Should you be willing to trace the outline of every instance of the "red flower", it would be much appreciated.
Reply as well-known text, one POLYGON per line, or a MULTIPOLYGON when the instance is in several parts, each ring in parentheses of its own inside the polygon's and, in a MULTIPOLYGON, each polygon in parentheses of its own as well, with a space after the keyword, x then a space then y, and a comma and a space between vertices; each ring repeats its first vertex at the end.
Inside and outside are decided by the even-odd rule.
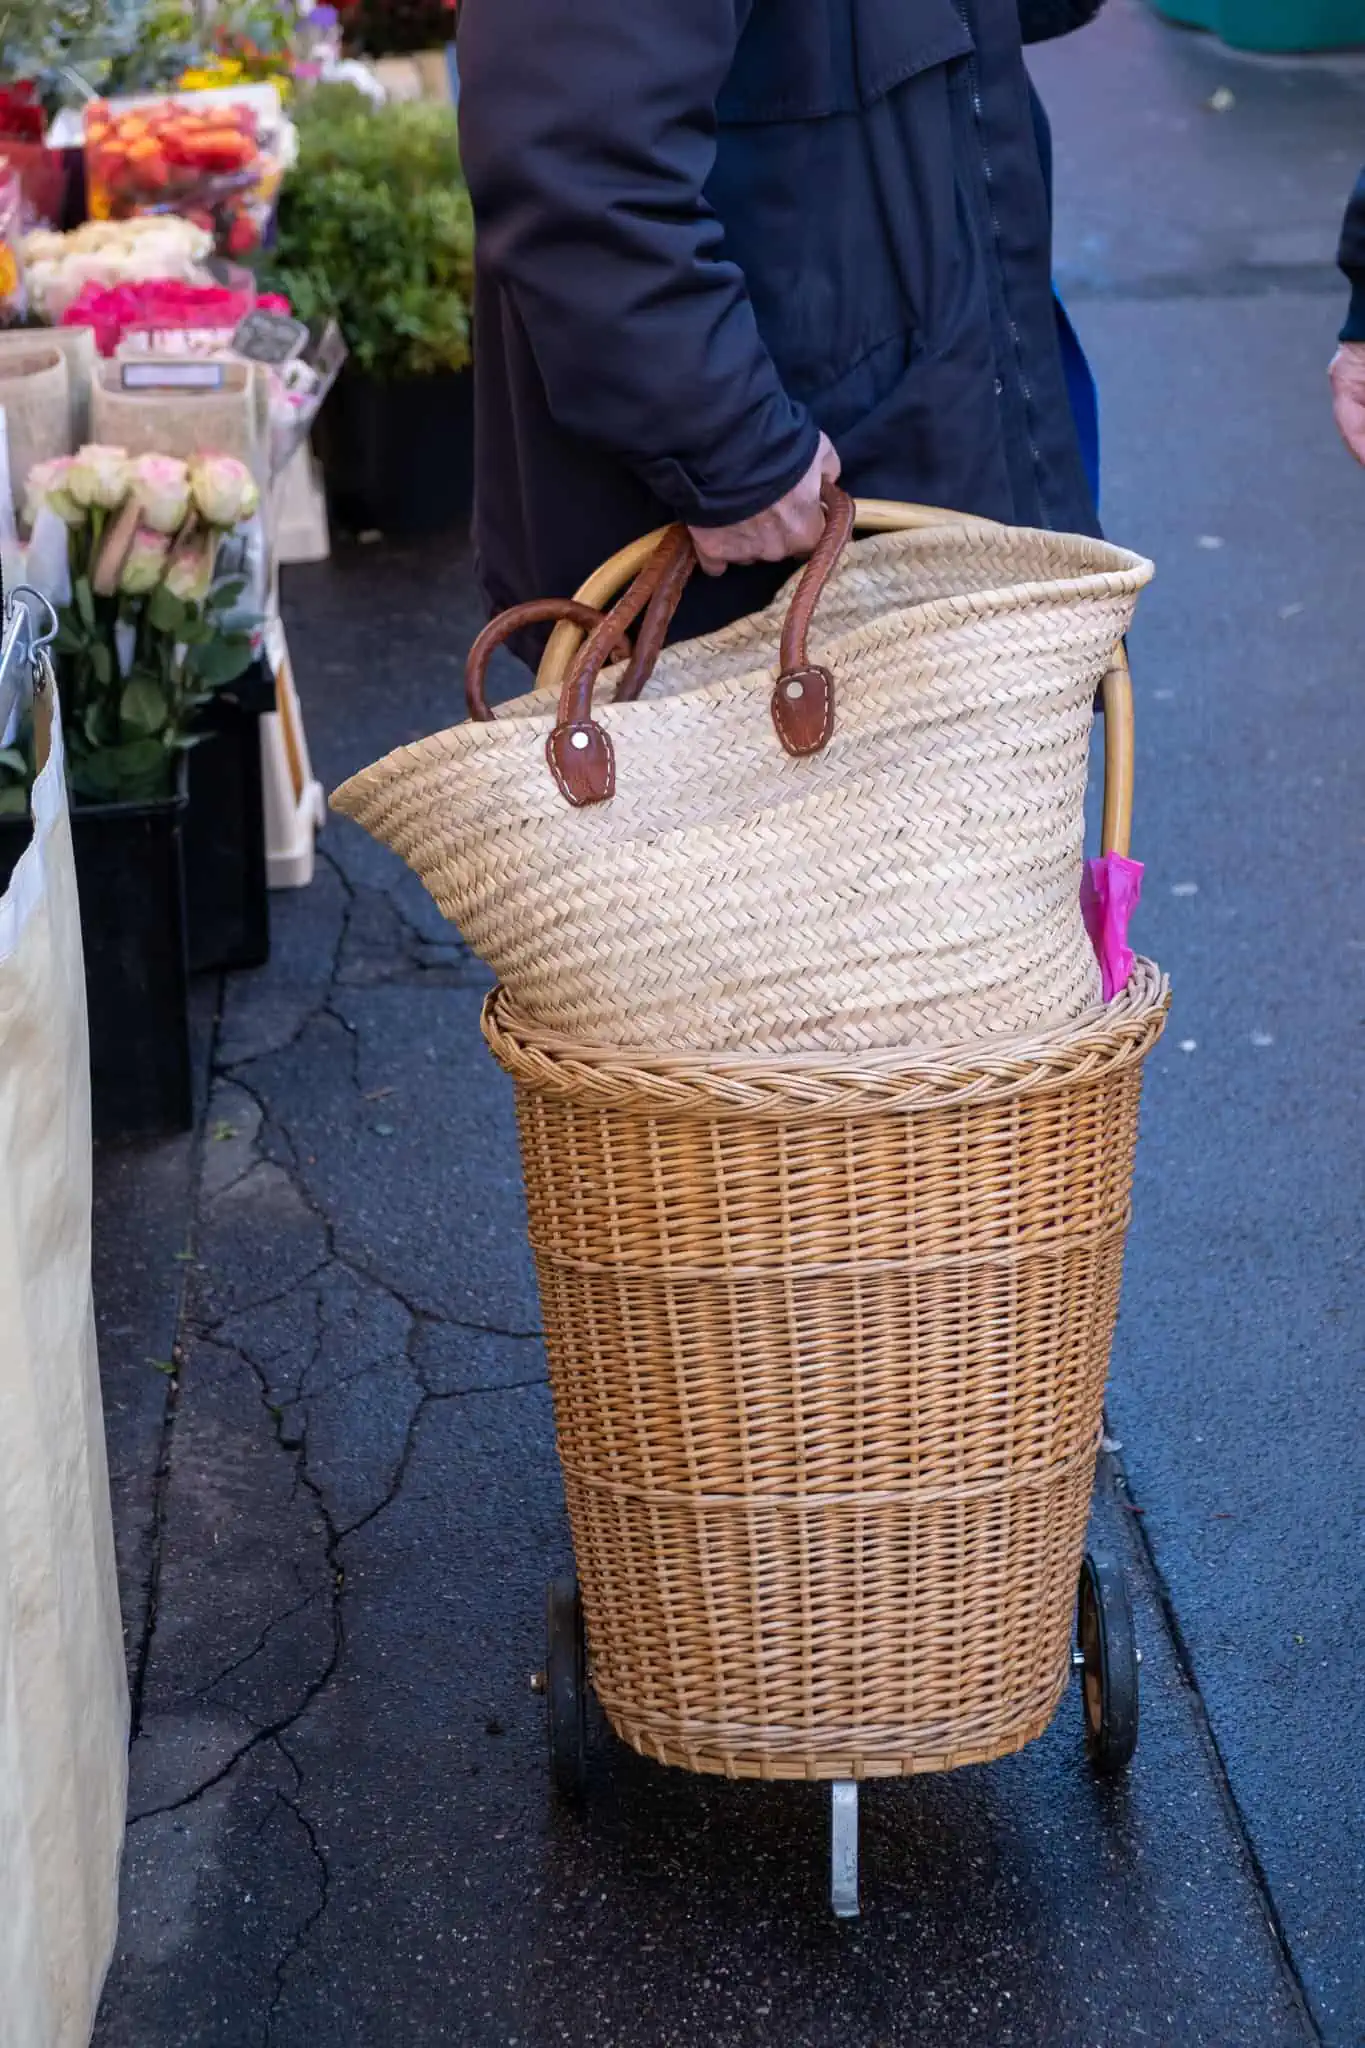
POLYGON ((256 295, 250 287, 240 290, 219 286, 198 286, 170 279, 108 287, 88 284, 62 315, 62 325, 93 327, 100 355, 112 356, 126 333, 136 330, 232 329, 256 306, 269 311, 289 312, 288 301, 275 294, 256 295))
POLYGON ((0 135, 29 143, 43 143, 46 125, 41 104, 37 101, 36 87, 33 81, 17 81, 0 86, 0 135))

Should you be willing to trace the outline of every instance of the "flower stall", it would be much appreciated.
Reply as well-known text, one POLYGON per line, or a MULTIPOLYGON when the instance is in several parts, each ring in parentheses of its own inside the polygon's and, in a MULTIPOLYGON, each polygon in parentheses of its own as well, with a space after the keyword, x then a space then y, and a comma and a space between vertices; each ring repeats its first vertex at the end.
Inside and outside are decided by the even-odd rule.
MULTIPOLYGON (((259 507, 259 488, 244 462, 215 454, 187 461, 156 452, 130 459, 121 448, 92 444, 34 466, 28 477, 26 514, 30 537, 19 563, 24 582, 52 605, 58 621, 53 653, 65 744, 76 869, 81 894, 96 1131, 111 1135, 188 1127, 192 1117, 187 981, 189 958, 184 852, 189 754, 200 733, 200 714, 216 692, 236 682, 252 663, 258 619, 250 610, 249 522, 259 507)), ((0 883, 6 883, 28 841, 29 794, 38 765, 32 720, 0 752, 0 883)))
MULTIPOLYGON (((473 227, 452 104, 387 102, 371 60, 448 43, 455 9, 371 0, 308 8, 283 0, 67 0, 56 10, 24 1, 0 13, 0 560, 9 588, 22 578, 51 598, 61 617, 56 645, 77 864, 89 907, 87 949, 98 1127, 109 1132, 164 1128, 189 1117, 185 974, 258 963, 268 952, 267 887, 307 882, 321 813, 278 609, 278 564, 327 552, 326 513, 309 444, 315 442, 332 517, 353 531, 432 532, 467 520, 472 486, 470 347, 473 227), (136 1086, 111 1070, 116 1042, 130 1046, 136 1086), (212 494, 231 475, 236 497, 212 494)), ((0 882, 25 842, 34 750, 21 734, 0 751, 0 882)))

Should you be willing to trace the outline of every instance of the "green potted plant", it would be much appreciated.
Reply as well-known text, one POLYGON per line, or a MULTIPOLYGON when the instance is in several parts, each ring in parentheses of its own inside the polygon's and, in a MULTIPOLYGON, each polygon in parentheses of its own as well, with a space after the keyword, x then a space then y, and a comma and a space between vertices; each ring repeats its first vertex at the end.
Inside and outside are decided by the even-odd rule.
POLYGON ((1270 53, 1301 53, 1365 45, 1365 0, 1152 0, 1156 12, 1178 25, 1211 31, 1232 47, 1270 53))
POLYGON ((287 296, 299 318, 315 323, 335 318, 347 342, 350 357, 320 416, 315 438, 335 516, 343 527, 410 533, 440 530, 467 520, 472 486, 472 418, 470 332, 474 232, 471 202, 461 173, 457 120, 453 109, 425 103, 375 107, 348 86, 323 86, 299 107, 300 158, 282 190, 269 283, 287 296))
MULTIPOLYGON (((28 479, 31 575, 40 555, 53 564, 52 538, 64 530, 66 564, 47 580, 59 617, 54 653, 72 805, 72 832, 82 909, 95 1124, 102 1137, 189 1127, 192 1111, 187 995, 187 940, 183 846, 187 757, 201 713, 216 691, 237 682, 254 660, 253 621, 242 614, 245 580, 218 574, 226 537, 257 509, 257 487, 245 466, 231 457, 202 454, 189 463, 152 453, 130 461, 121 449, 88 445, 76 455, 38 465, 28 479)), ((7 879, 27 841, 31 746, 21 741, 0 753, 0 884, 7 879)))

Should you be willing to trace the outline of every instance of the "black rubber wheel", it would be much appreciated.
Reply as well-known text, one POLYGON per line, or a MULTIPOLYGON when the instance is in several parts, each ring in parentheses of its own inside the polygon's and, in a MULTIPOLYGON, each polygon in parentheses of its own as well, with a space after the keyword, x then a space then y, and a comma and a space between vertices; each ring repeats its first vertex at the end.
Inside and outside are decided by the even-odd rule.
POLYGON ((576 1805, 582 1801, 586 1780, 587 1731, 586 1726, 587 1690, 586 1648, 579 1588, 576 1578, 566 1577, 551 1581, 547 1590, 547 1627, 546 1692, 550 1771, 555 1792, 566 1802, 576 1805))
POLYGON ((1077 1642, 1082 1657, 1081 1676, 1087 1751, 1093 1768, 1102 1776, 1114 1776, 1126 1769, 1135 1752, 1139 1730, 1139 1664, 1131 1604, 1124 1576, 1115 1564, 1086 1554, 1080 1574, 1077 1603, 1077 1642))

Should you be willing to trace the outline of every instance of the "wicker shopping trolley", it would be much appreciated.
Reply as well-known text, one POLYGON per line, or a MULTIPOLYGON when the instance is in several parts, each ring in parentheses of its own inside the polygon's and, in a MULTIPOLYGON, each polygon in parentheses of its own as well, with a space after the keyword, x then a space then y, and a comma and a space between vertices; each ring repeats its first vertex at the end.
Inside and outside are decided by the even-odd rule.
POLYGON ((858 1781, 986 1762, 1044 1731, 1079 1658, 1090 1752, 1101 1770, 1125 1765, 1137 1734, 1137 1659, 1122 1574, 1083 1555, 1129 1210, 1143 1060, 1163 1029, 1168 991, 1156 968, 1140 962, 1107 1005, 1076 889, 1095 685, 1105 669, 1105 852, 1127 854, 1133 771, 1132 693, 1120 641, 1151 564, 1110 545, 901 505, 853 502, 829 486, 826 530, 800 577, 768 610, 706 639, 664 646, 693 554, 681 527, 626 548, 571 600, 537 600, 500 615, 474 643, 466 677, 471 720, 398 749, 348 782, 332 800, 407 859, 500 981, 483 1014, 490 1048, 512 1078, 577 1577, 550 1587, 547 1685, 553 1781, 570 1797, 583 1790, 589 1682, 618 1735, 661 1763, 741 1778, 831 1781, 835 1910, 855 1911, 858 1781), (556 621, 535 690, 492 716, 483 685, 491 649, 519 625, 556 621))
MULTIPOLYGON (((661 1763, 742 1778, 832 1781, 832 1900, 841 1915, 857 1911, 857 1781, 985 1762, 1015 1751, 1045 1731, 1078 1664, 1091 1760, 1105 1772, 1127 1764, 1137 1737, 1137 1652, 1122 1573, 1084 1553, 1130 1200, 1143 1060, 1163 1029, 1169 991, 1157 969, 1140 960, 1124 992, 1107 1006, 1037 1034, 912 1057, 896 1052, 697 1055, 590 1046, 521 1015, 501 989, 486 1003, 484 1035, 514 1084, 529 1215, 578 1578, 549 1588, 547 1686, 553 1782, 570 1798, 583 1790, 588 1684, 620 1738, 661 1763)), ((1132 694, 1121 652, 1105 681, 1105 849, 1127 853, 1132 791, 1132 694)), ((644 541, 598 572, 578 600, 600 608, 648 557, 644 541)), ((864 503, 859 522, 883 531, 945 515, 864 503)), ((556 685, 575 648, 572 624, 558 628, 539 680, 556 685)))

